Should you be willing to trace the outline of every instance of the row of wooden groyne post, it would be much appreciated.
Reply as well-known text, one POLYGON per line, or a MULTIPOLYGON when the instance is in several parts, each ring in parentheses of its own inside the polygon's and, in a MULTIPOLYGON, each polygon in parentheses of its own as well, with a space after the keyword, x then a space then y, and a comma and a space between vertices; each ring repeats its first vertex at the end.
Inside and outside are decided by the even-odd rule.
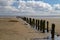
MULTIPOLYGON (((44 20, 40 19, 42 20, 32 18, 22 17, 22 19, 32 26, 34 28, 37 30, 42 32, 43 33, 47 32, 48 34, 49 30, 49 21, 44 20)), ((51 28, 51 38, 54 38, 55 30, 55 24, 52 23, 51 28)))

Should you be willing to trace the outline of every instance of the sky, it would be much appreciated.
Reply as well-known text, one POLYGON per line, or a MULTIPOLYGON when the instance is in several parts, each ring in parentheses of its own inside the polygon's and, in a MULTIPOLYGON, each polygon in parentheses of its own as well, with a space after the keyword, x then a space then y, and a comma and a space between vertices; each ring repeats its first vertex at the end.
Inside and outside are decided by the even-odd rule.
POLYGON ((60 0, 0 0, 0 15, 60 15, 60 0))

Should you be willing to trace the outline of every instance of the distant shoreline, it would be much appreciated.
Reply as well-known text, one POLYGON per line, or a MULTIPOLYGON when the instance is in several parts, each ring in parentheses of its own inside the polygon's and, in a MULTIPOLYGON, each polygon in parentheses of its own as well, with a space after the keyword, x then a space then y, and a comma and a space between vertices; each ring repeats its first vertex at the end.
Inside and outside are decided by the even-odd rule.
MULTIPOLYGON (((60 18, 60 15, 20 15, 20 17, 24 17, 33 18, 60 18)), ((18 16, 19 15, 0 15, 0 18, 10 18, 14 17, 14 18, 18 16)))

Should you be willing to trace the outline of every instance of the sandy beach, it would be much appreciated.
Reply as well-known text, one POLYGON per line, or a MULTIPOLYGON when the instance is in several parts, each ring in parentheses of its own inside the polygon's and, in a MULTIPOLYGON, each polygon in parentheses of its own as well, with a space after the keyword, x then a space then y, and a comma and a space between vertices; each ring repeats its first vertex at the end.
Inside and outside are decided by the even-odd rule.
MULTIPOLYGON (((41 33, 38 31, 32 28, 30 28, 32 27, 20 18, 19 19, 15 18, 0 18, 0 40, 32 40, 34 38, 43 38, 48 37, 50 33, 41 33), (8 22, 11 20, 17 20, 19 22, 8 22)), ((50 26, 51 28, 51 23, 56 23, 54 24, 56 24, 56 28, 55 28, 57 33, 60 34, 60 27, 59 29, 60 23, 60 19, 45 19, 48 20, 50 22, 49 26, 50 24, 49 28, 50 26)), ((44 39, 39 39, 42 40, 44 39)), ((44 40, 46 40, 45 38, 44 40)))
POLYGON ((0 40, 29 40, 33 38, 37 38, 38 36, 39 38, 47 37, 48 36, 47 33, 44 34, 40 33, 34 29, 33 28, 29 27, 29 25, 25 25, 26 22, 21 19, 17 19, 17 18, 0 18, 0 40), (18 22, 9 22, 9 20, 17 20, 18 22), (42 36, 43 34, 44 36, 42 36), (45 36, 46 35, 46 36, 45 36), (41 37, 42 36, 42 37, 41 37))

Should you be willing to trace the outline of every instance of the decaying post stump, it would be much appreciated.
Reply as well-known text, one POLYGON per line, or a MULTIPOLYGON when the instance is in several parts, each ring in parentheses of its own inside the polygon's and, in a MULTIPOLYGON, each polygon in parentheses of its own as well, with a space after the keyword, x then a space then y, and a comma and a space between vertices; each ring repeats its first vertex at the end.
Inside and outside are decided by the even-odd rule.
POLYGON ((45 33, 45 21, 44 19, 42 23, 43 29, 43 33, 45 33))
POLYGON ((28 18, 26 18, 27 24, 28 22, 28 18))
POLYGON ((24 20, 24 17, 21 18, 24 20))
POLYGON ((37 18, 36 20, 36 30, 37 28, 37 18))
POLYGON ((34 17, 32 21, 33 25, 33 29, 35 25, 35 20, 34 17))
POLYGON ((49 22, 47 20, 47 32, 49 32, 49 22))
POLYGON ((33 17, 33 24, 35 24, 35 19, 33 17))
POLYGON ((37 28, 39 31, 39 19, 38 21, 38 25, 37 23, 38 28, 37 28))
POLYGON ((39 31, 40 29, 40 19, 39 21, 39 31))
POLYGON ((25 22, 26 21, 26 17, 24 17, 25 22))
POLYGON ((40 20, 40 29, 42 32, 42 20, 40 20))
POLYGON ((28 22, 30 25, 30 18, 28 18, 28 22))
POLYGON ((27 18, 25 16, 25 20, 27 23, 27 18))
POLYGON ((24 17, 23 20, 26 21, 26 17, 24 17))
POLYGON ((55 24, 52 24, 51 34, 51 38, 54 38, 55 30, 55 24))
POLYGON ((29 18, 29 23, 31 26, 31 18, 29 18))

